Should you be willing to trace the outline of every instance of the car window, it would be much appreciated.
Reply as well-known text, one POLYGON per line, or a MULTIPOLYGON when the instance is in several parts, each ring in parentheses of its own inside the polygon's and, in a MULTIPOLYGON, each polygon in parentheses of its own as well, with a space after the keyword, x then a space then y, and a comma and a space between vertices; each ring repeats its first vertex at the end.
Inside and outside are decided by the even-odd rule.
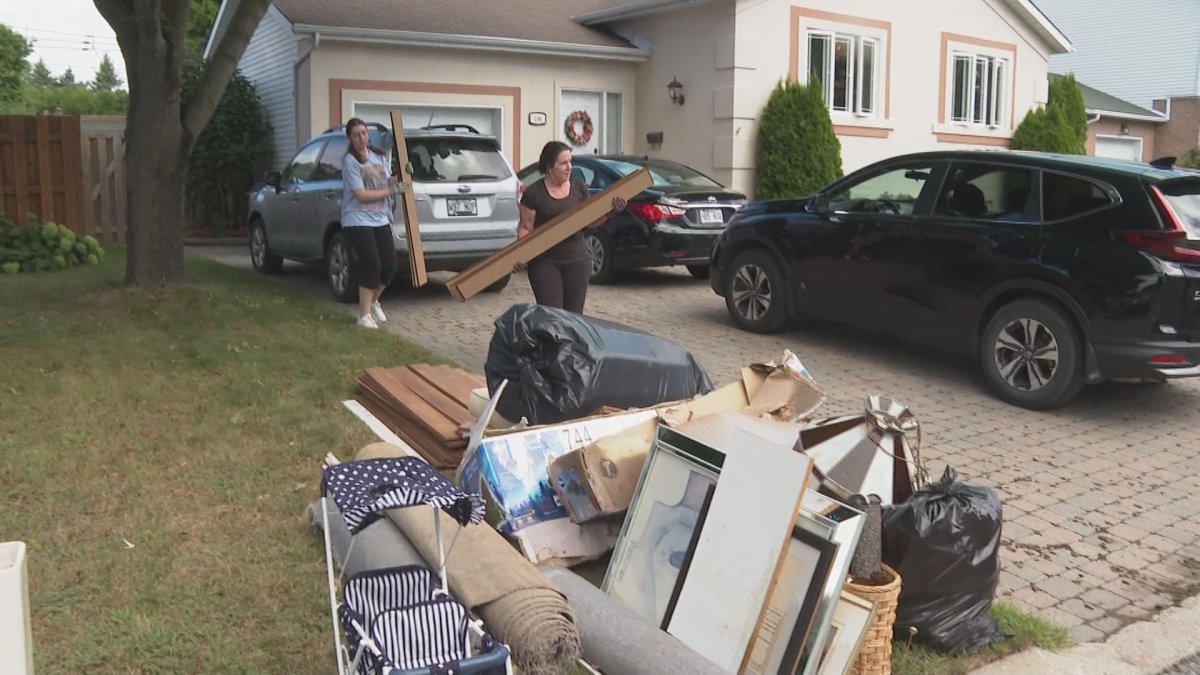
MULTIPOLYGON (((613 171, 619 176, 623 177, 643 168, 640 164, 615 160, 598 159, 596 160, 613 171)), ((652 181, 654 185, 675 185, 668 178, 651 168, 650 170, 652 181)))
POLYGON ((888 213, 906 215, 913 213, 917 200, 933 172, 933 165, 921 164, 892 169, 869 177, 855 184, 843 188, 830 197, 830 209, 836 212, 853 213, 888 213))
POLYGON ((646 166, 656 173, 664 177, 673 185, 684 185, 702 187, 709 187, 722 188, 720 184, 707 176, 691 168, 675 162, 657 159, 651 159, 646 162, 646 166))
POLYGON ((311 142, 302 148, 282 172, 282 183, 291 183, 302 184, 310 180, 315 169, 320 152, 325 142, 324 138, 311 142))
POLYGON ((409 160, 413 168, 413 180, 417 182, 476 182, 501 180, 509 177, 512 173, 493 139, 480 138, 425 138, 408 139, 409 160))
POLYGON ((935 215, 1015 222, 1028 222, 1036 219, 1036 215, 1031 205, 1034 181, 1034 171, 1025 168, 972 163, 954 165, 938 197, 934 211, 935 215))
POLYGON ((595 170, 586 166, 575 165, 572 169, 572 178, 577 178, 581 180, 590 188, 595 187, 594 182, 596 174, 595 170))
POLYGON ((1044 219, 1049 222, 1072 217, 1107 206, 1114 201, 1103 187, 1091 181, 1070 175, 1051 172, 1043 172, 1042 202, 1044 219))
POLYGON ((349 148, 349 140, 344 137, 330 139, 321 153, 320 158, 312 178, 313 181, 330 180, 340 180, 342 176, 342 161, 349 148))
POLYGON ((1163 184, 1159 186, 1160 191, 1173 212, 1179 224, 1188 234, 1188 239, 1200 239, 1200 181, 1188 180, 1163 184))

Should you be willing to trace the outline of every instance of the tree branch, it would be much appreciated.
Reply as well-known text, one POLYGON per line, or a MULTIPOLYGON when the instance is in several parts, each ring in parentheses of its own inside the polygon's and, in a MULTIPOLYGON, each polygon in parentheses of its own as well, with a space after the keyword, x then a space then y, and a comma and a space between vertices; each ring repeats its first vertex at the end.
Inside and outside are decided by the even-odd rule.
POLYGON ((270 5, 272 0, 225 0, 229 2, 237 2, 237 8, 211 58, 207 63, 201 80, 182 115, 184 134, 193 139, 197 138, 211 117, 243 53, 260 21, 270 5))

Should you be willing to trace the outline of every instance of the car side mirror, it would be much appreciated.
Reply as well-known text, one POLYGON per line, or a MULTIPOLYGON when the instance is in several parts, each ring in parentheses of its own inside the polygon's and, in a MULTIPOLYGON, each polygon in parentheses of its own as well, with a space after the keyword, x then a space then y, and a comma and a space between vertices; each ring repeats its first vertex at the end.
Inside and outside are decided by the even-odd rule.
POLYGON ((271 171, 266 174, 264 179, 266 184, 274 188, 277 192, 280 190, 281 182, 281 173, 276 171, 271 171))
POLYGON ((830 204, 831 200, 829 194, 817 194, 810 202, 810 210, 819 215, 828 215, 830 212, 830 204))

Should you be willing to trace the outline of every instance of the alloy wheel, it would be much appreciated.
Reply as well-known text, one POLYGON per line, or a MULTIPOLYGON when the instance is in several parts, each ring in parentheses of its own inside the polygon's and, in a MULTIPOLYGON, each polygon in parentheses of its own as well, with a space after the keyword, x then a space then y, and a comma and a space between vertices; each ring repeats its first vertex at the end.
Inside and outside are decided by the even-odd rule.
POLYGON ((348 252, 340 240, 334 242, 329 252, 328 270, 327 271, 331 285, 335 291, 339 295, 346 290, 350 280, 350 264, 348 252))
POLYGON ((266 242, 265 233, 261 226, 257 226, 252 229, 250 243, 252 259, 255 269, 261 269, 265 267, 267 246, 266 242))
POLYGON ((1021 391, 1037 391, 1051 382, 1059 370, 1060 360, 1059 344, 1054 334, 1045 324, 1031 318, 1018 318, 1007 323, 997 334, 992 350, 997 373, 1009 386, 1021 391))
POLYGON ((733 277, 730 289, 732 301, 739 315, 749 321, 757 321, 763 318, 770 309, 772 300, 772 291, 769 278, 765 270, 757 265, 747 264, 738 268, 733 277))
POLYGON ((585 241, 591 265, 590 272, 592 276, 598 275, 603 269, 605 262, 605 254, 603 242, 600 241, 599 237, 592 235, 586 235, 585 241))

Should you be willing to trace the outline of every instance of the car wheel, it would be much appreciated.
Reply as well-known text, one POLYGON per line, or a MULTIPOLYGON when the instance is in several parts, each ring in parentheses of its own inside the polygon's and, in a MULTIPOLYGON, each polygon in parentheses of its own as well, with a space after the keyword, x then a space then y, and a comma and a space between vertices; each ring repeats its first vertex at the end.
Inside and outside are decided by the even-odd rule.
POLYGON ((596 284, 603 284, 611 282, 615 276, 615 270, 613 264, 613 249, 609 238, 605 233, 598 231, 587 231, 584 240, 591 264, 590 282, 596 284))
POLYGON ((708 279, 710 269, 708 265, 687 265, 686 268, 689 273, 696 279, 708 279))
POLYGON ((332 294, 339 302, 355 302, 358 298, 358 286, 351 263, 351 253, 344 234, 339 231, 331 238, 326 254, 326 273, 332 294))
POLYGON ((740 253, 733 259, 723 285, 727 309, 734 322, 742 329, 757 333, 771 333, 779 331, 784 325, 787 319, 788 297, 784 276, 777 262, 765 250, 753 249, 740 253))
POLYGON ((275 274, 281 272, 283 259, 271 253, 264 224, 261 218, 256 217, 250 223, 249 242, 250 254, 253 268, 260 273, 269 274, 275 274))
POLYGON ((503 277, 492 284, 485 288, 485 292, 497 293, 502 291, 509 283, 511 279, 511 273, 503 277))
POLYGON ((1083 385, 1082 338, 1074 323, 1060 308, 1042 300, 1018 300, 1002 307, 989 320, 982 334, 980 352, 982 370, 989 385, 1001 399, 1018 406, 1031 409, 1041 409, 1063 404, 1075 396, 1083 385))

